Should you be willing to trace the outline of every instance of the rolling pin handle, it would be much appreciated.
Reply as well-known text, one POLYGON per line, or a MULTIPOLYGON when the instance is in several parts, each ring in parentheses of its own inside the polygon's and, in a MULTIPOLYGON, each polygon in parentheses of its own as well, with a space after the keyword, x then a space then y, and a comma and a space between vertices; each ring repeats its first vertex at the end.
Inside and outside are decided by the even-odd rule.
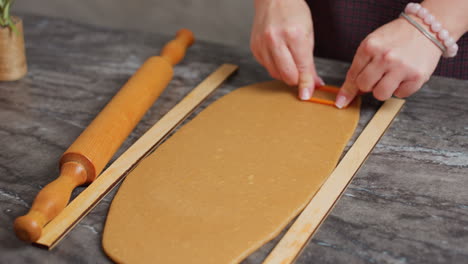
POLYGON ((167 43, 163 48, 160 56, 168 61, 171 65, 175 65, 181 61, 185 55, 187 48, 191 46, 194 42, 194 35, 190 30, 186 29, 181 29, 176 33, 176 38, 167 43))
POLYGON ((62 164, 60 176, 54 181, 44 187, 39 193, 34 201, 30 211, 25 215, 17 218, 14 223, 15 232, 20 239, 29 242, 35 242, 40 238, 43 227, 61 211, 65 208, 70 198, 72 192, 74 188, 85 183, 87 179, 87 175, 85 167, 76 162, 67 162, 62 164))

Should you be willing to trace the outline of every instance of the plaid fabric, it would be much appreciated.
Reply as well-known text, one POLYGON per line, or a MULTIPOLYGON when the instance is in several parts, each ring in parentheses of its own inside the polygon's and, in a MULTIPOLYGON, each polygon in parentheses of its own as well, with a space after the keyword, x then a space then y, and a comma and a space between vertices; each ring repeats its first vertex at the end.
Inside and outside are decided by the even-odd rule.
MULTIPOLYGON (((361 41, 370 33, 382 25, 387 23, 397 18, 404 9, 407 3, 412 2, 420 2, 422 1, 393 0, 307 0, 312 12, 314 23, 315 37, 315 55, 321 57, 336 59, 351 62, 356 51, 361 41)), ((462 79, 468 79, 468 34, 466 34, 457 42, 460 48, 456 57, 451 59, 446 59, 442 58, 435 72, 436 75, 444 76, 462 79)))

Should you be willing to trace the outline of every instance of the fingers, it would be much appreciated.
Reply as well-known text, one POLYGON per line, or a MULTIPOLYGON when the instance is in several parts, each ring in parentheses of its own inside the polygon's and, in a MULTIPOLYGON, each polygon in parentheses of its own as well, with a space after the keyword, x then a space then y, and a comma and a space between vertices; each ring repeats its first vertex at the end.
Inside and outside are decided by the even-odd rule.
POLYGON ((263 43, 264 42, 252 38, 250 46, 252 52, 255 58, 268 72, 272 78, 276 79, 281 80, 281 76, 279 74, 268 47, 265 45, 259 45, 259 43, 263 43))
POLYGON ((283 81, 289 85, 293 86, 298 84, 299 76, 297 67, 286 42, 282 36, 276 32, 272 31, 268 31, 262 37, 262 41, 258 40, 254 41, 251 45, 251 49, 255 57, 267 70, 273 78, 283 81))
POLYGON ((373 90, 373 96, 377 99, 381 101, 384 101, 390 98, 394 92, 400 85, 403 79, 403 74, 400 73, 402 72, 396 71, 391 71, 387 73, 378 81, 378 82, 373 90))
POLYGON ((323 81, 317 74, 313 58, 313 45, 312 36, 301 32, 297 30, 296 31, 292 31, 287 34, 288 47, 294 61, 297 70, 298 76, 298 82, 299 98, 302 100, 308 100, 311 98, 315 88, 318 85, 324 85, 323 81))
POLYGON ((440 50, 437 50, 435 46, 430 44, 426 39, 403 20, 397 19, 380 27, 373 32, 362 42, 357 51, 347 75, 344 83, 338 95, 335 103, 337 107, 344 107, 352 101, 358 92, 372 92, 374 97, 379 100, 385 100, 394 95, 398 97, 406 97, 411 95, 418 91, 429 78, 434 71, 440 59, 440 50))
POLYGON ((280 43, 274 43, 271 47, 270 52, 272 56, 274 63, 279 66, 277 69, 282 80, 290 86, 297 85, 299 76, 298 71, 293 58, 290 51, 285 43, 281 41, 280 43))
POLYGON ((335 103, 337 107, 342 108, 348 105, 355 97, 360 92, 365 93, 372 92, 375 98, 379 100, 385 100, 391 97, 394 92, 400 85, 405 78, 407 74, 399 61, 393 53, 380 47, 373 38, 368 38, 360 45, 346 78, 345 82, 338 95, 335 103))
POLYGON ((313 57, 313 32, 305 28, 296 26, 282 29, 271 29, 264 31, 261 35, 253 34, 251 41, 251 50, 258 62, 264 66, 272 77, 283 81, 291 86, 298 85, 299 91, 299 97, 303 100, 309 100, 313 94, 315 86, 320 85, 324 85, 323 81, 318 75, 315 68, 313 57))
POLYGON ((302 69, 303 70, 299 69, 299 83, 298 88, 299 92, 299 96, 301 100, 309 100, 312 96, 316 87, 319 86, 323 86, 326 84, 323 80, 318 74, 316 70, 315 65, 313 58, 313 55, 311 55, 310 60, 310 65, 309 66, 302 69), (302 94, 301 95, 301 90, 303 94, 305 90, 306 95, 302 94))
POLYGON ((349 81, 354 82, 363 69, 368 65, 372 58, 371 48, 370 45, 360 45, 354 57, 351 65, 350 68, 347 73, 346 80, 349 81))
POLYGON ((279 80, 281 80, 281 75, 280 75, 274 60, 273 61, 272 55, 269 49, 266 48, 261 51, 262 60, 264 64, 263 65, 267 70, 272 78, 279 80))
POLYGON ((361 92, 366 93, 371 92, 376 84, 377 84, 384 74, 386 69, 385 65, 378 59, 374 57, 370 62, 359 74, 355 79, 355 83, 358 88, 361 92))
POLYGON ((404 98, 409 96, 411 95, 420 89, 424 83, 425 82, 419 81, 405 81, 400 84, 400 85, 396 90, 394 93, 395 96, 400 98, 404 98))
POLYGON ((356 80, 361 72, 363 71, 372 59, 371 52, 369 46, 361 44, 358 49, 348 72, 345 81, 337 95, 335 103, 336 107, 341 108, 345 107, 355 98, 359 91, 359 88, 356 84, 356 80))

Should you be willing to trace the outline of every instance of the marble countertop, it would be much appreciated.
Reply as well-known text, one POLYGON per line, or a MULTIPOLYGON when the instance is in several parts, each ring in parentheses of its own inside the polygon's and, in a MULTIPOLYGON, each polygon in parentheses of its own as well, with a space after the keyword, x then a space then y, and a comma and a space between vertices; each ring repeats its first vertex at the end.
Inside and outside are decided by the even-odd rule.
MULTIPOLYGON (((112 30, 78 24, 65 20, 24 14, 29 71, 28 76, 18 82, 0 82, 0 263, 109 263, 101 247, 101 237, 107 211, 115 191, 110 194, 51 251, 40 249, 19 241, 14 235, 12 224, 15 218, 26 213, 39 190, 58 175, 58 161, 60 156, 146 58, 159 53, 160 47, 173 36, 137 32, 112 30)), ((296 263, 468 263, 468 81, 433 77, 420 92, 408 99, 402 111, 381 140, 320 229, 298 258, 296 263)), ((249 51, 200 41, 191 47, 184 61, 175 67, 175 77, 167 89, 127 140, 117 155, 127 148, 204 78, 222 63, 234 63, 240 66, 239 72, 225 83, 205 105, 240 86, 270 79, 268 75, 253 59, 249 51)), ((317 58, 317 70, 327 83, 338 85, 343 81, 348 64, 317 58)), ((358 134, 380 103, 369 97, 365 97, 358 134)), ((247 264, 260 263, 277 241, 272 241, 243 261, 247 264)), ((77 195, 83 188, 77 188, 73 195, 77 195)))

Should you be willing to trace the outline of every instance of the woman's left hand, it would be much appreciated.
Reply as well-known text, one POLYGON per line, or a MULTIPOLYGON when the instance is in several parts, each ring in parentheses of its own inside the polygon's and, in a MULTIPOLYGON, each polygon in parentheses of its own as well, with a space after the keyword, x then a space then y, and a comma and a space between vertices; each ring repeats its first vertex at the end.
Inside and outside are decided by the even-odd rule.
MULTIPOLYGON (((399 18, 379 28, 366 37, 361 43, 356 53, 351 66, 347 74, 346 79, 336 99, 336 106, 340 108, 347 106, 356 96, 359 91, 366 93, 371 91, 377 100, 385 100, 394 95, 398 97, 406 97, 418 91, 422 86, 430 77, 434 71, 440 59, 442 53, 440 49, 413 26, 402 18, 399 18)), ((416 20, 422 25, 424 25, 420 20, 416 20)))

